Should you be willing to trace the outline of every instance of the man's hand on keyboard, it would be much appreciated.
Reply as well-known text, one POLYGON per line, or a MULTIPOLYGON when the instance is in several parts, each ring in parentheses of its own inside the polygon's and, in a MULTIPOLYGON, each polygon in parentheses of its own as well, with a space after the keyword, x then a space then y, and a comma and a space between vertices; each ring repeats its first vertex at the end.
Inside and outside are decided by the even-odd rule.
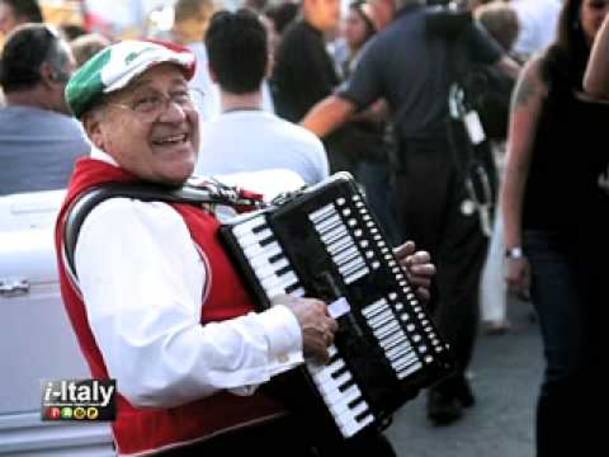
POLYGON ((432 279, 436 272, 436 269, 433 263, 431 263, 431 258, 429 253, 425 251, 416 251, 416 247, 414 241, 408 241, 394 249, 394 253, 400 263, 405 269, 408 277, 414 289, 417 296, 422 302, 427 302, 431 296, 429 290, 432 279))
POLYGON ((303 337, 303 348, 304 356, 314 358, 322 363, 327 363, 329 359, 328 348, 334 341, 334 335, 338 328, 338 324, 329 314, 326 304, 320 300, 305 298, 297 298, 285 296, 276 301, 286 306, 295 314, 301 328, 303 337))

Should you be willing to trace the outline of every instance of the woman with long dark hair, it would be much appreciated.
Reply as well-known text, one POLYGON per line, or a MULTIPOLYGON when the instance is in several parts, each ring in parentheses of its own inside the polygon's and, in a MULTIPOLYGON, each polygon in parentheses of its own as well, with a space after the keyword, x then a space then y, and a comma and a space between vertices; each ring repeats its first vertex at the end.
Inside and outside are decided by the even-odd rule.
POLYGON ((539 316, 546 367, 537 406, 537 456, 561 455, 569 449, 577 449, 599 438, 583 425, 587 418, 581 414, 589 405, 582 406, 580 375, 584 361, 582 337, 587 332, 584 317, 587 304, 580 280, 582 220, 585 203, 593 191, 589 164, 603 130, 601 126, 609 112, 608 107, 585 102, 580 97, 583 76, 593 40, 609 10, 609 0, 565 0, 554 44, 541 55, 533 57, 527 64, 520 77, 513 96, 506 168, 502 198, 505 229, 507 281, 511 289, 522 292, 530 289, 533 304, 539 316), (588 435, 583 440, 582 431, 588 435))

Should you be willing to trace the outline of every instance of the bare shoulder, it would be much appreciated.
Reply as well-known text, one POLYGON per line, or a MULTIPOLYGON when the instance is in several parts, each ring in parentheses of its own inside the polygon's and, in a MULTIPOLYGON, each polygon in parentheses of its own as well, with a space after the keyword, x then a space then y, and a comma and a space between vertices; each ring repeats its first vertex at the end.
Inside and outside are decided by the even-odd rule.
POLYGON ((520 75, 513 93, 512 104, 512 109, 517 109, 528 105, 534 102, 545 98, 548 92, 547 86, 542 77, 542 66, 543 60, 541 55, 536 55, 527 61, 520 75))

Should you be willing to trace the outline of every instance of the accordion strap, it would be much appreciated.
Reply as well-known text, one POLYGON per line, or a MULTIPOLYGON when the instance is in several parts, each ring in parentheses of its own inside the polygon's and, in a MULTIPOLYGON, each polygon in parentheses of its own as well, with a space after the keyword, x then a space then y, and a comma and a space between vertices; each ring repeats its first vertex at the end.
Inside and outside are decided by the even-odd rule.
POLYGON ((76 278, 74 253, 80 230, 84 221, 93 208, 104 201, 113 198, 130 198, 146 202, 157 201, 172 203, 185 203, 197 206, 210 205, 222 205, 231 206, 241 211, 263 207, 262 195, 256 193, 245 191, 235 187, 227 186, 218 182, 212 181, 196 185, 187 184, 179 188, 171 188, 150 184, 137 184, 109 183, 94 187, 82 194, 70 207, 66 220, 64 236, 64 247, 67 263, 76 278))

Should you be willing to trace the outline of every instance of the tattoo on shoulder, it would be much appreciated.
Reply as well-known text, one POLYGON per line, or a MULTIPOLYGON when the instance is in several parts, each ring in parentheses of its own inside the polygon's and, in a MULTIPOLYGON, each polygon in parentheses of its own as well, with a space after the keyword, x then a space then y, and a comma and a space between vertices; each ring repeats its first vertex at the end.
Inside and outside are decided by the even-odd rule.
POLYGON ((538 88, 534 81, 531 81, 529 77, 523 77, 519 82, 516 87, 514 94, 513 103, 513 108, 516 108, 526 104, 530 99, 538 93, 538 88))

